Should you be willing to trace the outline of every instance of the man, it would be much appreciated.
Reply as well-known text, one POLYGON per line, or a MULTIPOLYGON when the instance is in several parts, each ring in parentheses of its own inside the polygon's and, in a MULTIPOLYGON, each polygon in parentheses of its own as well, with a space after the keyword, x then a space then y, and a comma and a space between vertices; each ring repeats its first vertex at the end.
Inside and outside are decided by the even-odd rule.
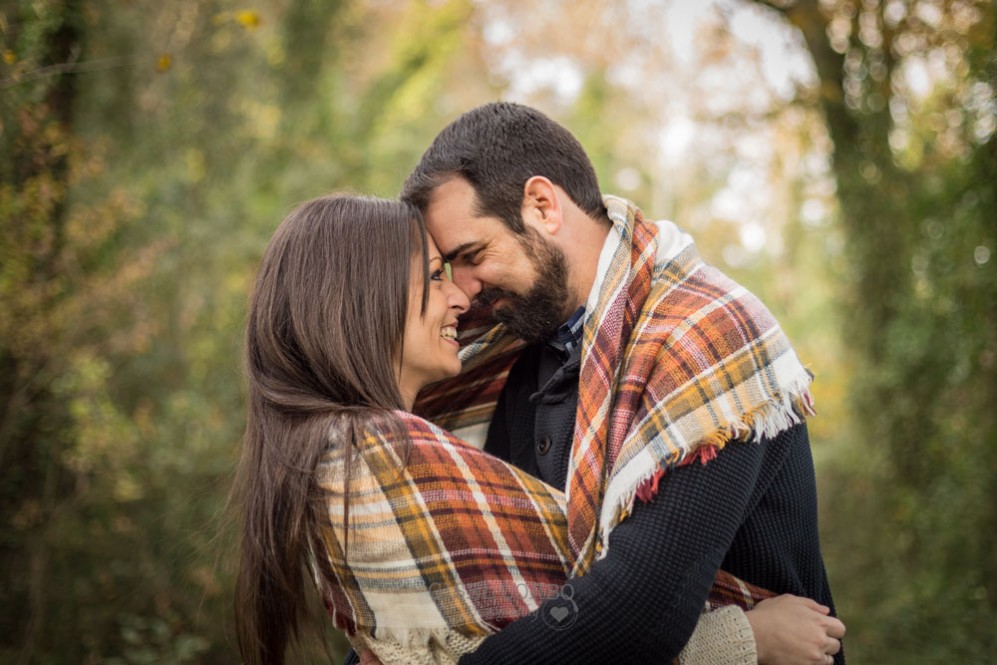
MULTIPOLYGON (((691 282, 717 298, 674 325, 668 304, 682 290, 660 285, 663 275, 695 254, 688 237, 674 227, 644 223, 640 212, 623 200, 602 198, 592 164, 571 133, 532 108, 499 102, 467 112, 439 134, 405 184, 402 196, 423 210, 427 226, 453 270, 453 279, 469 296, 491 307, 495 319, 528 343, 508 375, 489 428, 485 449, 568 492, 569 506, 580 505, 568 521, 580 555, 570 587, 572 617, 564 628, 529 616, 508 626, 460 663, 671 662, 689 639, 718 567, 770 591, 806 596, 834 609, 818 542, 815 483, 806 427, 798 416, 809 396, 791 348, 776 361, 759 360, 749 384, 783 372, 781 364, 794 362, 794 380, 778 385, 764 401, 745 406, 730 367, 741 368, 743 351, 725 352, 732 339, 716 337, 699 319, 741 297, 739 287, 722 280, 698 284, 699 273, 714 275, 693 261, 691 282), (703 383, 693 370, 681 389, 658 390, 702 354, 718 357, 703 383), (684 426, 706 412, 722 425, 695 441, 683 441, 684 426), (698 394, 726 381, 722 403, 698 394), (795 411, 772 403, 797 399, 795 411), (650 249, 626 251, 640 241, 650 249), (723 444, 729 437, 755 440, 723 444), (615 285, 620 261, 627 265, 615 285), (656 402, 667 392, 667 405, 656 402)), ((771 350, 755 339, 754 318, 733 335, 748 338, 743 348, 771 350)))

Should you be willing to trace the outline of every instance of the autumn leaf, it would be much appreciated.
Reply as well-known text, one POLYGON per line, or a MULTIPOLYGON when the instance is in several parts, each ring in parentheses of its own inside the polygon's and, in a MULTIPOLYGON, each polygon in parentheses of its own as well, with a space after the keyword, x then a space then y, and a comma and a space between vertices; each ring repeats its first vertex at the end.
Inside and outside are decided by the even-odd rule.
POLYGON ((258 28, 262 22, 258 12, 251 10, 244 10, 236 13, 235 20, 238 23, 248 30, 252 30, 258 28))

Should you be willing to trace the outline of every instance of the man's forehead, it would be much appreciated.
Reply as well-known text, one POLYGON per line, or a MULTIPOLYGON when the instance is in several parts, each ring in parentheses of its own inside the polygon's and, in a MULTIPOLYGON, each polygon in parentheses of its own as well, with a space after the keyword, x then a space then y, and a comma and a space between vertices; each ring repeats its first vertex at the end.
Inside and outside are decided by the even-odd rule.
POLYGON ((434 213, 428 210, 425 216, 426 227, 443 256, 450 260, 454 255, 479 241, 478 235, 474 229, 473 219, 465 217, 438 211, 434 213))
POLYGON ((444 256, 451 258, 474 245, 485 242, 488 235, 494 233, 493 223, 501 224, 500 220, 480 216, 477 207, 477 198, 472 186, 461 178, 453 178, 435 188, 429 198, 429 202, 424 213, 426 225, 444 256))

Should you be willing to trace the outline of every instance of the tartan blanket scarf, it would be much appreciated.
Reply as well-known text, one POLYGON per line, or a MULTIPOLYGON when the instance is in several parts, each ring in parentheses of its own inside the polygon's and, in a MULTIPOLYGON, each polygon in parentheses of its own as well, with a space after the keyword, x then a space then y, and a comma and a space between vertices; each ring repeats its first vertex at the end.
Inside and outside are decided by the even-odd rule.
MULTIPOLYGON (((598 556, 603 556, 610 531, 630 513, 635 496, 649 501, 667 469, 697 461, 706 463, 731 440, 754 441, 777 434, 812 415, 811 373, 803 366, 778 323, 757 297, 700 258, 690 237, 670 222, 647 222, 634 203, 608 195, 603 199, 612 225, 600 255, 596 280, 586 303, 577 412, 567 483, 569 541, 575 557, 571 575, 583 575, 598 556)), ((429 387, 421 396, 415 412, 451 430, 489 421, 509 369, 523 346, 502 326, 491 323, 487 311, 471 310, 468 324, 462 323, 462 375, 429 387)))
MULTIPOLYGON (((808 386, 811 378, 771 315, 754 296, 699 259, 690 239, 669 223, 649 223, 625 200, 606 197, 613 228, 602 251, 596 283, 586 305, 578 411, 566 494, 463 442, 445 429, 488 422, 510 366, 523 346, 500 325, 483 322, 481 310, 462 323, 462 375, 424 390, 416 409, 435 422, 398 412, 396 428, 371 428, 351 465, 348 483, 343 452, 330 451, 318 469, 319 486, 327 493, 322 524, 312 549, 316 577, 336 625, 354 637, 356 644, 389 641, 405 646, 436 642, 447 653, 465 653, 490 633, 564 595, 572 576, 585 574, 614 526, 627 517, 634 499, 653 497, 664 470, 696 461, 706 462, 730 440, 755 440, 776 434, 812 412, 808 386), (351 503, 348 530, 342 498, 348 495, 351 503), (348 532, 349 558, 343 549, 348 532)), ((710 593, 709 607, 737 604, 746 609, 770 594, 720 572, 710 593)))
MULTIPOLYGON (((318 484, 326 494, 316 540, 312 544, 312 563, 317 582, 336 626, 349 634, 357 650, 371 649, 384 663, 455 662, 463 654, 474 650, 484 637, 541 607, 533 618, 555 629, 569 625, 573 615, 562 601, 572 602, 569 577, 575 556, 568 539, 568 509, 565 495, 528 474, 460 440, 448 432, 410 413, 394 412, 395 427, 370 427, 352 460, 347 480, 344 451, 329 451, 317 467, 318 484), (350 494, 349 524, 347 529, 343 497, 350 494)), ((707 602, 708 608, 736 604, 747 609, 771 594, 720 572, 707 602)))

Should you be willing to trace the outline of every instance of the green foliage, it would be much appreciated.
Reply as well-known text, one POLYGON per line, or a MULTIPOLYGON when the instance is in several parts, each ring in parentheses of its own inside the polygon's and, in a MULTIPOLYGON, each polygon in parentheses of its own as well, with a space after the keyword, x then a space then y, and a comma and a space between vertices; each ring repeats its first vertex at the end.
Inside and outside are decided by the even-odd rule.
MULTIPOLYGON (((224 504, 243 426, 241 343, 246 300, 259 256, 276 224, 297 201, 340 188, 392 196, 437 130, 458 112, 499 95, 505 84, 489 71, 478 3, 462 0, 431 2, 158 0, 17 0, 0 12, 0 495, 0 661, 60 663, 231 662, 236 651, 231 626, 233 531, 224 504)), ((995 647, 997 488, 997 334, 996 141, 979 131, 996 87, 993 3, 951 3, 978 8, 977 19, 936 33, 915 20, 892 26, 951 56, 950 41, 961 54, 956 77, 898 115, 889 112, 891 60, 855 36, 829 68, 822 101, 834 148, 840 223, 832 231, 783 222, 786 261, 758 260, 736 272, 780 313, 806 358, 821 362, 819 404, 853 404, 824 410, 813 424, 821 485, 825 547, 840 610, 848 624, 851 661, 885 663, 986 662, 995 647), (839 234, 846 239, 845 261, 826 252, 839 234), (989 81, 990 100, 970 92, 989 81)), ((577 132, 610 192, 621 168, 636 169, 635 197, 655 214, 692 213, 719 188, 723 169, 691 159, 682 187, 656 181, 647 151, 648 110, 615 103, 625 93, 600 62, 587 69, 578 98, 559 101, 559 118, 577 132)), ((706 255, 718 259, 737 227, 721 219, 696 237, 706 255)), ((856 24, 881 3, 822 2, 824 23, 838 10, 856 24)), ((300 650, 304 663, 328 660, 324 647, 309 639, 300 650)), ((783 133, 808 134, 788 113, 775 120, 783 133)), ((816 57, 828 34, 821 22, 809 45, 816 57)), ((341 634, 325 639, 336 658, 346 646, 341 634)), ((786 4, 788 18, 819 3, 786 4)))
MULTIPOLYGON (((826 66, 821 72, 836 72, 846 95, 823 100, 835 146, 835 163, 842 222, 848 237, 846 336, 853 342, 853 424, 844 427, 847 442, 826 482, 834 505, 825 513, 826 540, 840 611, 849 625, 849 651, 858 661, 887 663, 988 662, 995 646, 993 627, 997 622, 995 490, 997 483, 997 428, 993 408, 997 386, 997 273, 990 254, 997 245, 994 221, 997 208, 997 140, 968 99, 987 90, 984 115, 994 116, 995 61, 993 47, 997 16, 993 3, 944 3, 944 11, 933 25, 907 18, 887 20, 883 3, 867 3, 858 11, 844 3, 829 3, 825 20, 851 15, 855 26, 838 71, 826 66), (920 43, 951 71, 961 73, 938 82, 929 96, 917 97, 906 86, 902 61, 924 55, 902 50, 903 43, 920 43)), ((811 41, 816 60, 834 61, 834 55, 811 41)))
MULTIPOLYGON (((0 592, 0 658, 3 662, 230 663, 236 650, 231 624, 233 527, 223 509, 243 427, 241 343, 247 297, 258 258, 277 223, 296 201, 342 187, 391 195, 443 119, 431 104, 445 82, 449 57, 460 44, 470 5, 460 1, 411 8, 419 32, 402 23, 372 22, 372 9, 354 2, 259 3, 253 8, 222 0, 18 3, 0 19, 4 37, 0 204, 5 233, 0 236, 0 392, 3 419, 0 425, 0 561, 7 583, 0 592), (393 45, 389 57, 372 68, 354 56, 380 42, 393 45)), ((309 641, 298 654, 304 662, 328 660, 327 650, 309 641)), ((344 638, 326 635, 336 659, 344 652, 344 638)))

